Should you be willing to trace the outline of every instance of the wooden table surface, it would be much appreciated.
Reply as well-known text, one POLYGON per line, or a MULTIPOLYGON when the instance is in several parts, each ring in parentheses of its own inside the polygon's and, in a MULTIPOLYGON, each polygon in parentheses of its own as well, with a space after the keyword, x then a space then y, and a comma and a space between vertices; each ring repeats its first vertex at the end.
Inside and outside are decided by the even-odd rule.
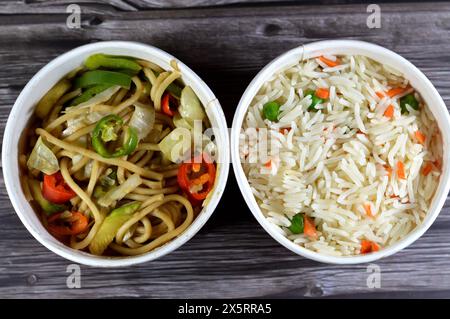
MULTIPOLYGON (((104 40, 131 40, 151 44, 169 52, 187 64, 208 83, 219 99, 230 124, 241 94, 260 68, 284 51, 312 41, 341 38, 366 40, 387 47, 406 57, 426 74, 436 87, 446 102, 450 106, 450 2, 381 3, 381 29, 369 29, 366 25, 367 3, 341 4, 346 1, 319 1, 328 5, 311 5, 312 1, 222 0, 110 0, 96 1, 52 0, 1 0, 0 5, 0 134, 3 139, 3 130, 11 107, 25 84, 38 70, 55 57, 82 44, 104 40), (67 29, 66 24, 66 6, 77 2, 82 8, 81 29, 67 29)), ((450 297, 450 208, 448 200, 437 220, 425 235, 408 248, 392 256, 376 262, 381 271, 381 288, 367 287, 367 265, 341 266, 322 264, 295 255, 274 241, 256 222, 242 198, 231 170, 227 189, 214 215, 197 235, 180 249, 156 261, 129 268, 107 269, 81 267, 81 289, 69 289, 66 284, 68 262, 40 245, 26 230, 13 210, 1 177, 0 184, 0 297, 13 298, 159 297, 198 298, 239 297, 450 297)))

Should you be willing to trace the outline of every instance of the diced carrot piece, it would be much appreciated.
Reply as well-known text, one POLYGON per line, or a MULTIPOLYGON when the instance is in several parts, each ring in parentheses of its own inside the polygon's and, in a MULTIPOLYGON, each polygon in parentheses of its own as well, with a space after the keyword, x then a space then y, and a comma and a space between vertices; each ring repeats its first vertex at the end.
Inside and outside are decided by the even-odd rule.
POLYGON ((329 97, 329 89, 325 88, 318 88, 315 93, 315 95, 321 99, 328 99, 329 97))
POLYGON ((385 97, 385 94, 383 92, 379 91, 375 92, 375 94, 381 99, 385 97))
POLYGON ((406 89, 404 88, 399 87, 397 88, 393 88, 387 91, 386 94, 391 98, 398 95, 403 93, 406 89))
POLYGON ((305 214, 304 219, 304 234, 309 237, 312 238, 316 239, 318 235, 317 234, 317 230, 316 230, 314 222, 308 217, 305 214))
POLYGON ((369 204, 364 204, 364 208, 367 215, 367 216, 371 217, 375 217, 374 216, 372 212, 371 205, 369 204))
POLYGON ((379 251, 380 248, 379 245, 374 242, 367 240, 362 240, 361 242, 361 246, 360 253, 363 254, 379 251))
POLYGON ((340 64, 338 60, 336 58, 336 61, 333 61, 324 57, 325 56, 320 56, 319 59, 328 66, 330 67, 334 67, 339 65, 340 64))
POLYGON ((417 131, 413 134, 415 134, 415 136, 419 143, 424 144, 425 144, 425 142, 426 138, 424 134, 419 131, 417 131))
POLYGON ((426 176, 431 172, 433 168, 433 164, 430 162, 428 162, 424 167, 422 170, 422 175, 426 176))
POLYGON ((394 108, 392 104, 388 106, 385 111, 383 115, 389 118, 392 118, 394 113, 394 108))
POLYGON ((268 161, 263 165, 267 168, 271 168, 272 166, 272 161, 270 160, 268 161))
POLYGON ((404 167, 404 165, 402 161, 398 161, 397 164, 397 175, 399 179, 406 179, 404 167))

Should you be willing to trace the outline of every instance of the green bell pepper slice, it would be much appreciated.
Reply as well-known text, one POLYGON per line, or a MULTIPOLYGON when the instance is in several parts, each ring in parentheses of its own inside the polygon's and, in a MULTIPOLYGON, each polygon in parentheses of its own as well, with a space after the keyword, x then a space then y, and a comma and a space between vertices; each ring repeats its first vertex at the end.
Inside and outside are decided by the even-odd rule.
POLYGON ((111 114, 101 119, 96 125, 92 134, 92 145, 95 151, 100 155, 106 158, 113 158, 120 157, 131 154, 136 149, 138 142, 138 135, 135 129, 131 127, 127 127, 125 141, 122 146, 111 152, 106 146, 105 142, 113 141, 117 139, 116 129, 120 129, 123 125, 123 119, 115 114, 111 114))
POLYGON ((123 57, 107 55, 103 54, 95 54, 88 57, 85 61, 85 65, 88 69, 93 70, 100 68, 114 69, 121 70, 119 69, 131 71, 136 74, 143 68, 131 58, 127 58, 123 57))
POLYGON ((112 85, 107 84, 105 85, 97 85, 87 89, 80 95, 72 100, 70 104, 71 106, 75 106, 79 104, 83 103, 89 100, 95 96, 96 95, 111 87, 112 85))
POLYGON ((131 84, 131 76, 122 73, 110 71, 100 70, 96 70, 92 71, 88 71, 83 74, 79 77, 74 80, 74 84, 75 88, 86 88, 98 85, 107 85, 111 86, 114 85, 118 85, 124 88, 129 89, 131 84))

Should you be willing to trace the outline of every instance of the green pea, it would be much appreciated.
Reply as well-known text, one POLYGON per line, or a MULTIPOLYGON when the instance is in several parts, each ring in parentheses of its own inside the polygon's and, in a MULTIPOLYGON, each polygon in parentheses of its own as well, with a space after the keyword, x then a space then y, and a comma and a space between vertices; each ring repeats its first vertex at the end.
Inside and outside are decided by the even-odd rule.
POLYGON ((324 102, 324 100, 316 96, 314 91, 312 90, 307 90, 305 93, 305 97, 307 96, 311 96, 311 99, 312 101, 308 108, 308 112, 309 111, 317 112, 319 110, 314 107, 318 104, 320 104, 324 102))
POLYGON ((294 216, 291 221, 291 225, 289 226, 289 230, 294 234, 300 234, 304 232, 304 223, 303 214, 299 213, 294 216))
POLYGON ((266 103, 263 107, 263 117, 273 122, 279 121, 278 120, 278 118, 280 106, 277 102, 273 101, 266 103))
POLYGON ((419 104, 413 93, 411 93, 401 98, 400 101, 401 112, 404 113, 405 113, 408 111, 406 105, 411 105, 409 106, 415 110, 418 110, 419 108, 419 104))

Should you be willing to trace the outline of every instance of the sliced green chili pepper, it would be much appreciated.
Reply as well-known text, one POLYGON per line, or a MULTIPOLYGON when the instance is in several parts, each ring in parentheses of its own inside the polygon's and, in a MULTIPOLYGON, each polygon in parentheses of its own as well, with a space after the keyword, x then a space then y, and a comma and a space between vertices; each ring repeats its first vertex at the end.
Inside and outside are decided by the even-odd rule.
POLYGON ((102 54, 94 54, 87 58, 84 64, 87 68, 92 70, 97 69, 101 67, 111 69, 121 69, 125 70, 132 71, 136 74, 141 70, 141 66, 131 58, 127 58, 102 54))
POLYGON ((419 104, 417 100, 414 95, 414 94, 411 93, 401 98, 400 101, 401 113, 405 113, 408 111, 406 105, 411 105, 409 106, 415 110, 418 110, 419 108, 419 104))
POLYGON ((311 96, 312 103, 309 105, 308 110, 309 111, 317 112, 319 110, 314 107, 318 104, 320 104, 324 102, 324 100, 316 96, 314 91, 312 90, 307 90, 305 93, 305 97, 307 96, 311 96))
POLYGON ((134 151, 137 146, 138 142, 138 135, 135 129, 131 127, 127 127, 127 130, 125 132, 125 141, 123 145, 111 153, 107 148, 104 142, 113 141, 117 139, 116 129, 122 127, 123 123, 123 119, 115 114, 111 114, 101 119, 96 125, 93 131, 92 136, 92 145, 95 151, 102 156, 108 158, 113 158, 128 155, 134 151))
POLYGON ((273 122, 277 121, 278 119, 279 112, 280 106, 277 102, 273 101, 266 103, 263 107, 263 117, 273 122))
POLYGON ((304 219, 302 214, 300 213, 294 216, 291 221, 291 226, 290 224, 289 230, 294 234, 299 234, 304 232, 304 219))
POLYGON ((96 95, 111 87, 111 85, 96 85, 86 90, 80 95, 72 100, 70 103, 71 107, 85 102, 89 100, 96 95))
POLYGON ((131 84, 131 77, 128 75, 122 73, 110 71, 100 70, 90 71, 86 72, 82 75, 80 77, 76 78, 74 82, 75 88, 85 88, 97 85, 118 85, 124 88, 129 89, 131 84))

